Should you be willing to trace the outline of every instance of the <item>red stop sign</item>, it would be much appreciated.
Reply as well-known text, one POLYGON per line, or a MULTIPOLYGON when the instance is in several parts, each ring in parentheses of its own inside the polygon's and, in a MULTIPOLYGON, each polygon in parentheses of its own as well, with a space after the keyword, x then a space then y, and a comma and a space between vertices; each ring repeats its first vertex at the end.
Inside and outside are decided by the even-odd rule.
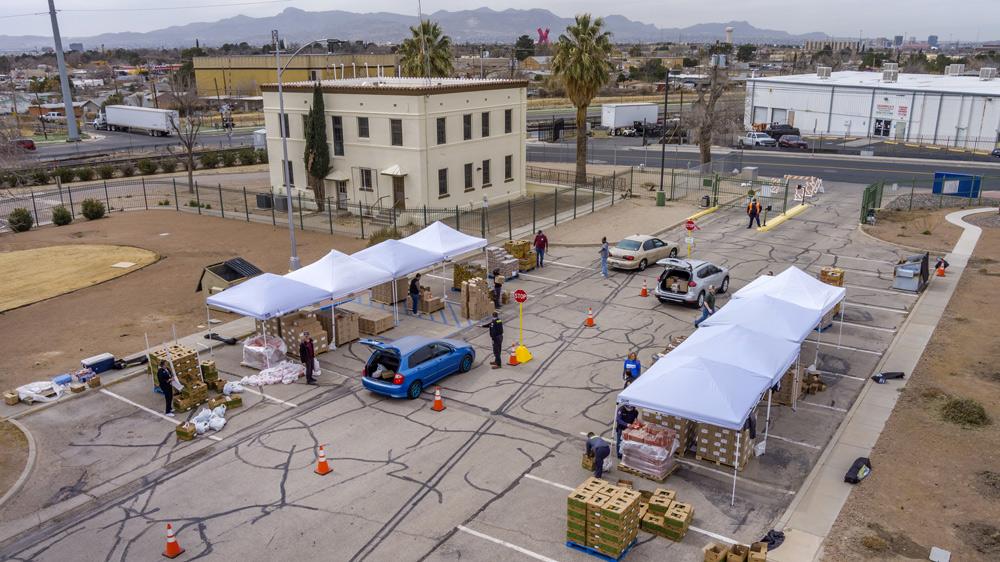
POLYGON ((513 294, 514 300, 519 303, 523 303, 527 301, 528 296, 526 292, 522 289, 517 289, 513 294))
POLYGON ((694 231, 697 227, 694 221, 690 219, 686 221, 685 226, 686 230, 690 231, 694 231))

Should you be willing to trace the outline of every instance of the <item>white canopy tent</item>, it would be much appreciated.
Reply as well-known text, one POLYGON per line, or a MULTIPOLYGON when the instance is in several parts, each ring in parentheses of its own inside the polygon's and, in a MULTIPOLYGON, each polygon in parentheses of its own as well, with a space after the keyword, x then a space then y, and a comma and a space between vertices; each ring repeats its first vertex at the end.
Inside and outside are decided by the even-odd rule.
MULTIPOLYGON (((435 254, 441 262, 448 261, 470 252, 486 247, 487 239, 467 235, 446 225, 440 221, 436 221, 417 232, 400 240, 403 244, 435 254)), ((442 297, 446 296, 443 288, 442 297)))
MULTIPOLYGON (((351 257, 388 272, 392 275, 393 280, 403 278, 412 273, 433 266, 442 260, 438 255, 422 248, 406 244, 398 240, 390 239, 373 246, 359 251, 351 255, 351 257)), ((395 283, 393 283, 393 307, 396 321, 398 325, 398 307, 396 301, 397 296, 395 283)))
POLYGON ((725 325, 699 328, 675 349, 669 353, 667 357, 681 357, 710 358, 713 362, 737 367, 769 380, 771 385, 777 382, 785 372, 794 362, 799 352, 800 344, 764 334, 741 326, 725 325))
POLYGON ((338 299, 392 280, 392 274, 386 270, 350 256, 336 250, 332 250, 326 255, 317 261, 285 275, 286 278, 319 288, 327 292, 327 298, 338 299))
POLYGON ((820 316, 824 315, 833 309, 844 297, 846 290, 841 287, 837 287, 824 283, 795 267, 791 266, 780 274, 773 276, 761 276, 732 295, 734 299, 739 299, 753 297, 759 295, 767 295, 806 308, 820 311, 820 316))
POLYGON ((329 297, 329 293, 324 290, 296 280, 270 273, 264 273, 207 298, 206 303, 211 306, 260 320, 264 320, 289 313, 322 301, 329 297))
POLYGON ((720 326, 738 326, 798 343, 804 341, 822 317, 818 312, 768 294, 761 294, 749 298, 733 299, 700 324, 701 327, 720 326))

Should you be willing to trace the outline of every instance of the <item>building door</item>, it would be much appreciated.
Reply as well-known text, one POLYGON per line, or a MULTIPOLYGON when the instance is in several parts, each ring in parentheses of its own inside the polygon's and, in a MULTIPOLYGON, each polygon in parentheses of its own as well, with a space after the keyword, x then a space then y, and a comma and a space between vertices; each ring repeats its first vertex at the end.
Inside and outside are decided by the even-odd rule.
POLYGON ((890 137, 892 121, 888 119, 876 119, 874 122, 874 126, 873 135, 883 137, 890 137))
POLYGON ((788 114, 788 110, 784 109, 774 108, 772 111, 772 117, 771 122, 778 124, 787 124, 788 114))
POLYGON ((346 209, 348 197, 347 188, 347 181, 335 181, 337 196, 337 209, 342 210, 346 209))
POLYGON ((405 201, 404 176, 392 176, 393 198, 393 208, 401 210, 405 209, 405 201))
POLYGON ((756 124, 759 123, 767 123, 768 108, 760 106, 754 106, 753 109, 752 123, 756 124))
POLYGON ((895 135, 895 139, 900 141, 905 140, 906 134, 906 122, 898 122, 896 125, 895 135))

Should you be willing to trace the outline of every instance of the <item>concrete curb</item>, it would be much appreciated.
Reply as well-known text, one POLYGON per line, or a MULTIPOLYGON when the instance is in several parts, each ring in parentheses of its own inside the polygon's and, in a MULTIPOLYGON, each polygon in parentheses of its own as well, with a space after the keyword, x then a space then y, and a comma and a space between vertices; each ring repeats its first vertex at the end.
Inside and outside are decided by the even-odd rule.
POLYGON ((768 224, 756 229, 759 232, 767 232, 780 225, 790 219, 804 212, 811 207, 807 204, 803 203, 796 206, 768 222, 768 224))
POLYGON ((721 208, 719 205, 714 206, 698 212, 686 218, 686 220, 692 220, 692 221, 717 211, 721 208))
MULTIPOLYGON (((5 418, 6 420, 13 421, 26 417, 30 415, 84 396, 91 394, 85 391, 78 393, 70 393, 65 395, 57 400, 29 405, 27 410, 23 410, 5 418)), ((104 381, 98 389, 87 389, 90 390, 97 390, 100 388, 106 388, 131 379, 144 373, 147 369, 143 366, 142 368, 132 372, 127 372, 112 380, 104 381)))
POLYGON ((7 420, 20 430, 25 436, 28 442, 28 457, 25 465, 19 477, 14 483, 0 499, 0 508, 18 492, 25 483, 33 469, 36 460, 37 450, 34 438, 30 431, 21 423, 13 419, 7 420))

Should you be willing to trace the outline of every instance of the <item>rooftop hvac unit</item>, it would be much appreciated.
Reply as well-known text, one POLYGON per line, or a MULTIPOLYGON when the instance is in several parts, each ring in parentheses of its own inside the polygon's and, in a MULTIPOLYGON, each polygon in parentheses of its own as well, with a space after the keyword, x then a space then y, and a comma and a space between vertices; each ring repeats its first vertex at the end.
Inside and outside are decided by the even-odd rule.
POLYGON ((945 70, 945 74, 949 76, 962 76, 965 71, 965 64, 956 64, 947 65, 945 70))
POLYGON ((998 72, 997 68, 985 67, 980 69, 980 80, 985 81, 989 81, 993 80, 997 78, 998 72))
POLYGON ((898 70, 883 70, 882 75, 882 81, 889 83, 894 83, 898 81, 899 74, 898 70))
POLYGON ((897 71, 898 73, 898 63, 884 62, 882 65, 882 70, 885 71, 897 71))
POLYGON ((831 77, 832 67, 820 66, 817 69, 817 76, 821 79, 828 79, 831 77))

